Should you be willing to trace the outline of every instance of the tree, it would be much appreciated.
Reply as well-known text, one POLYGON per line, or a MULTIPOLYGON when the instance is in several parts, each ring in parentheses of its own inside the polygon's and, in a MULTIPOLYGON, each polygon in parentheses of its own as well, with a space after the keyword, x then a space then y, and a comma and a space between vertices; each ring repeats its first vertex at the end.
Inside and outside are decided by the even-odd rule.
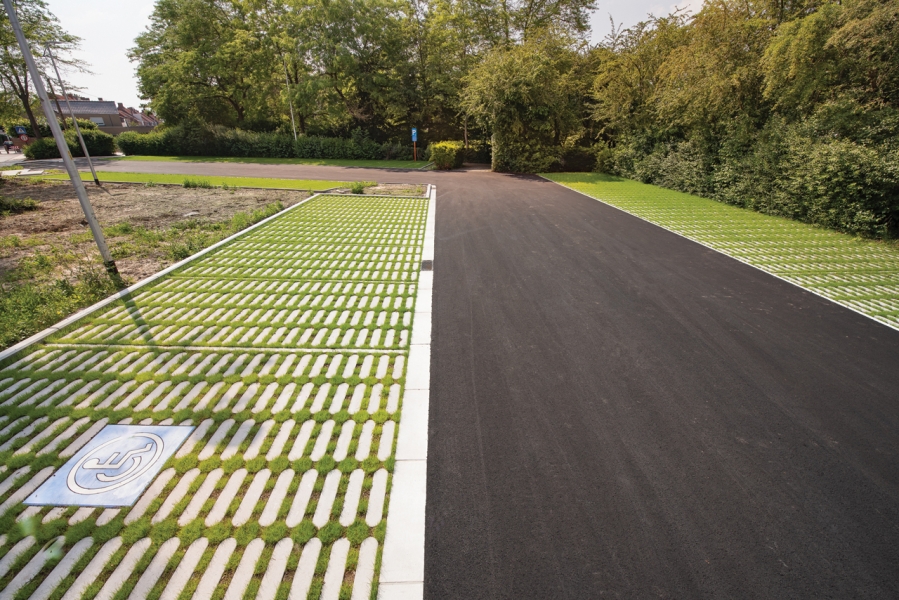
POLYGON ((518 45, 506 48, 500 46, 487 54, 465 79, 463 102, 465 109, 483 126, 493 132, 493 167, 500 171, 529 172, 549 170, 561 157, 562 144, 572 136, 579 136, 581 128, 579 105, 582 91, 577 65, 583 60, 582 47, 566 36, 552 31, 545 31, 543 35, 531 38, 518 45))
MULTIPOLYGON (((54 41, 54 51, 57 61, 63 68, 67 67, 84 71, 83 63, 72 58, 70 53, 78 47, 79 38, 64 31, 43 0, 20 0, 15 7, 24 34, 31 46, 34 57, 43 78, 47 80, 51 68, 49 59, 43 56, 44 45, 54 41)), ((0 14, 0 82, 4 91, 13 95, 18 99, 31 124, 31 128, 37 138, 42 138, 34 112, 30 77, 6 12, 0 14)))
POLYGON ((136 39, 136 46, 128 53, 131 59, 138 62, 137 75, 142 96, 151 99, 151 107, 167 122, 175 124, 189 118, 199 118, 211 123, 243 127, 270 122, 272 117, 268 100, 279 87, 277 77, 280 69, 271 48, 255 28, 256 24, 254 6, 246 0, 159 0, 154 9, 149 28, 136 39))

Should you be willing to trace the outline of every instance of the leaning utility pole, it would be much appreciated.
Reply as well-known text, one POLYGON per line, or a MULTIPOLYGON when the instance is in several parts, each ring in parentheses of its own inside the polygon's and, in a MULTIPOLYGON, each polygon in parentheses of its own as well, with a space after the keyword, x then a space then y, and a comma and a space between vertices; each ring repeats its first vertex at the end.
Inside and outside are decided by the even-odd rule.
MULTIPOLYGON (((46 52, 50 59, 57 77, 68 111, 73 120, 75 131, 80 143, 81 148, 90 168, 94 181, 97 186, 101 185, 91 159, 85 142, 75 116, 72 110, 64 83, 62 79, 51 48, 52 44, 48 43, 45 48, 46 52)), ((60 108, 60 117, 65 124, 65 117, 60 108)))
POLYGON ((27 40, 24 35, 11 0, 3 0, 4 5, 27 67, 32 79, 33 84, 40 99, 43 110, 72 184, 75 190, 108 273, 117 284, 121 285, 121 279, 89 200, 84 186, 74 162, 48 97, 27 40))

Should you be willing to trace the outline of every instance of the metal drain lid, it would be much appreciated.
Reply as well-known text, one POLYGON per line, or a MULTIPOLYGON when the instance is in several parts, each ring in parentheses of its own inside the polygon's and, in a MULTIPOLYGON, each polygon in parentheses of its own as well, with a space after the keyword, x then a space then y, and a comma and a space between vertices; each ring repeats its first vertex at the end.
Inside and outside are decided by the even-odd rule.
POLYGON ((433 271, 433 260, 422 260, 421 263, 421 271, 433 271))

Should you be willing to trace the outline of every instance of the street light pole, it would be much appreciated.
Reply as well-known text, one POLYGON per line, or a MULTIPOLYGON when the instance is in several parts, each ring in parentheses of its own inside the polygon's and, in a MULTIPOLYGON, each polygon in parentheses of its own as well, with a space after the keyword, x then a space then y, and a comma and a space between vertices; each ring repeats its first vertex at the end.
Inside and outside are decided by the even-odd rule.
MULTIPOLYGON (((51 45, 47 44, 45 48, 53 66, 55 72, 69 113, 72 117, 75 130, 81 146, 82 150, 90 168, 94 181, 97 186, 101 185, 92 162, 76 118, 71 108, 67 93, 52 51, 51 45)), ((59 114, 63 121, 65 121, 65 115, 59 114)))
POLYGON ((41 105, 70 179, 85 215, 107 271, 113 281, 120 285, 121 279, 89 200, 86 191, 54 113, 32 54, 27 40, 24 35, 11 0, 2 0, 21 51, 23 58, 30 73, 34 87, 41 101, 41 105))

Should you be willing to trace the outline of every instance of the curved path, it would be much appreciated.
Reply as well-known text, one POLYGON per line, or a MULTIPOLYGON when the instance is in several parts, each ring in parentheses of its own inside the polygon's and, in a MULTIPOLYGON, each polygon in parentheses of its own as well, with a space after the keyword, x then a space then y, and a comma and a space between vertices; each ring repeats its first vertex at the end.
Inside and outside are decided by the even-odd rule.
POLYGON ((109 170, 437 183, 438 187, 425 578, 426 598, 695 598, 898 597, 899 589, 899 332, 608 206, 537 178, 480 173, 444 173, 272 165, 125 162, 102 167, 109 170))

